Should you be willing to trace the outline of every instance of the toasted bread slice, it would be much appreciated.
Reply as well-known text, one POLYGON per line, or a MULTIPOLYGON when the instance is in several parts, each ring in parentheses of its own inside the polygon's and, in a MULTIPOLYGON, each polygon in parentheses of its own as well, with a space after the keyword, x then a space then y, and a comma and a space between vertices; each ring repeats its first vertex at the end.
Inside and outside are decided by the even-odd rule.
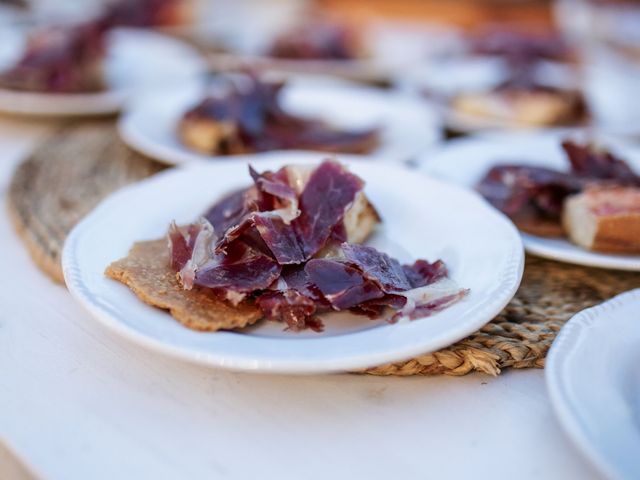
POLYGON ((216 120, 205 118, 191 117, 187 116, 180 121, 178 128, 179 137, 183 144, 194 151, 208 155, 225 154, 236 154, 247 153, 247 151, 239 140, 237 128, 235 122, 221 122, 216 120))
POLYGON ((244 302, 235 306, 228 302, 214 297, 210 291, 196 287, 190 290, 184 290, 177 280, 176 273, 170 268, 169 253, 166 239, 135 243, 126 257, 111 264, 105 271, 105 275, 125 284, 145 303, 169 311, 174 318, 188 328, 201 331, 212 331, 245 327, 258 321, 262 316, 260 310, 252 304, 244 302))
POLYGON ((571 196, 565 201, 563 213, 563 223, 566 233, 573 242, 580 246, 590 250, 615 253, 640 253, 640 189, 625 187, 602 187, 589 189, 582 193, 571 196))
POLYGON ((564 237, 565 233, 561 223, 559 221, 547 220, 539 220, 529 219, 527 220, 516 220, 515 223, 518 228, 522 231, 529 234, 542 237, 564 237))
POLYGON ((460 94, 453 99, 452 107, 458 112, 465 114, 512 123, 516 125, 529 126, 545 126, 566 124, 580 120, 576 115, 576 106, 575 101, 571 96, 560 93, 537 91, 498 92, 474 92, 460 94))
POLYGON ((347 235, 347 241, 350 243, 363 243, 373 232, 375 228, 380 222, 380 216, 363 192, 359 192, 352 206, 346 211, 344 219, 344 223, 347 235))

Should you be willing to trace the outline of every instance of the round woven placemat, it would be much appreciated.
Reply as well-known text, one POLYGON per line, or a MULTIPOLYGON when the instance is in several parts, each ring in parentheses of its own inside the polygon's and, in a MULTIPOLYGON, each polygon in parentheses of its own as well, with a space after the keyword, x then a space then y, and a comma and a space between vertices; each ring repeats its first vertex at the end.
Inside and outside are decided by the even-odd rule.
MULTIPOLYGON (((163 166, 129 150, 119 139, 112 120, 85 121, 63 125, 22 164, 17 168, 9 188, 7 204, 15 226, 37 265, 56 281, 63 282, 60 257, 65 237, 74 225, 103 198, 116 189, 160 171, 163 166)), ((522 284, 513 300, 494 320, 467 338, 447 348, 402 362, 369 369, 365 373, 379 375, 462 375, 475 371, 496 375, 504 368, 543 368, 547 351, 560 328, 572 315, 624 291, 640 287, 640 273, 622 272, 587 268, 545 260, 528 256, 522 284)))
POLYGON ((80 122, 69 122, 60 125, 15 172, 8 190, 7 205, 11 219, 36 264, 57 282, 64 282, 60 263, 62 247, 67 234, 80 219, 95 207, 99 201, 118 188, 146 177, 163 169, 162 165, 129 150, 119 139, 112 120, 84 120, 80 122))

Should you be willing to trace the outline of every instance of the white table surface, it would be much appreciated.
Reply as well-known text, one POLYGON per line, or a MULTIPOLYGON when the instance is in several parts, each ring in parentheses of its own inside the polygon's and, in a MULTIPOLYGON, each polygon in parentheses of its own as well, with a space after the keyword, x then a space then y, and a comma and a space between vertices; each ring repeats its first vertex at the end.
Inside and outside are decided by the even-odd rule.
MULTIPOLYGON (((568 441, 553 414, 546 391, 543 370, 508 371, 497 378, 476 374, 464 377, 400 378, 342 375, 296 377, 240 374, 213 370, 162 357, 111 335, 77 305, 63 287, 53 283, 33 265, 2 209, 0 227, 0 437, 44 478, 60 479, 193 478, 265 479, 390 478, 406 479, 445 478, 591 479, 598 476, 568 441)), ((4 198, 12 169, 44 130, 31 122, 4 119, 0 121, 0 189, 4 198)))

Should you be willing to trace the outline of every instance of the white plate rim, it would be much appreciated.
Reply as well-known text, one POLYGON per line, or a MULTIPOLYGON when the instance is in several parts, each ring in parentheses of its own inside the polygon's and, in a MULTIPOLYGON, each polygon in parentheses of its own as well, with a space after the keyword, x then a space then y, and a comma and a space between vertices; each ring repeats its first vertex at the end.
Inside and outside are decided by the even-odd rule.
POLYGON ((565 378, 563 374, 564 364, 572 355, 580 349, 582 338, 598 319, 602 315, 615 311, 624 306, 629 302, 635 302, 640 303, 640 287, 620 294, 596 306, 583 310, 575 315, 564 325, 551 346, 545 362, 545 374, 546 384, 552 406, 557 418, 567 434, 587 459, 603 474, 609 478, 622 478, 619 468, 608 460, 589 439, 584 427, 574 413, 572 395, 568 393, 565 378))
MULTIPOLYGON (((224 355, 215 355, 209 351, 205 353, 166 343, 137 331, 117 320, 117 313, 93 300, 92 294, 82 281, 82 273, 75 252, 83 235, 91 229, 92 222, 110 209, 112 204, 117 204, 142 188, 156 188, 156 184, 162 184, 167 177, 189 175, 194 171, 216 168, 211 166, 194 166, 161 172, 136 184, 125 187, 111 195, 97 206, 92 212, 79 222, 69 235, 63 249, 62 266, 66 285, 73 297, 101 324, 118 335, 157 352, 194 363, 235 370, 274 373, 298 374, 327 373, 361 369, 413 357, 451 344, 469 335, 495 317, 514 296, 521 282, 524 266, 524 253, 520 236, 512 223, 508 219, 491 207, 478 195, 465 189, 425 177, 428 181, 438 183, 473 201, 486 210, 487 215, 492 218, 508 232, 511 248, 505 255, 504 271, 496 288, 499 294, 480 302, 475 310, 475 320, 453 332, 442 333, 436 338, 403 349, 401 354, 396 350, 373 356, 368 352, 364 356, 361 352, 342 358, 325 360, 320 363, 280 359, 259 364, 250 358, 230 358, 224 355)), ((390 168, 382 163, 371 163, 367 168, 390 168)))

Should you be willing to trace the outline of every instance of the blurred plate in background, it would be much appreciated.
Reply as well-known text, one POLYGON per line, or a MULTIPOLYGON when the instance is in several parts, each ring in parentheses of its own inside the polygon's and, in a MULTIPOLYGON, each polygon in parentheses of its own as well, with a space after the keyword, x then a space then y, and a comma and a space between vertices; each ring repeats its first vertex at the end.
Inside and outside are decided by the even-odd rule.
MULTIPOLYGON (((441 129, 437 112, 419 98, 320 77, 296 77, 289 80, 282 91, 281 102, 285 110, 300 116, 319 119, 337 127, 348 129, 362 129, 376 127, 381 128, 381 143, 370 155, 374 158, 401 161, 410 160, 439 141, 441 137, 441 129)), ((190 88, 176 88, 148 95, 135 102, 120 121, 119 128, 122 138, 128 145, 141 153, 169 164, 209 161, 235 161, 232 156, 210 156, 192 151, 181 143, 177 133, 178 123, 185 111, 193 106, 205 95, 206 91, 201 85, 192 84, 190 88)))
POLYGON ((368 53, 365 57, 349 59, 293 59, 268 57, 266 51, 280 31, 257 29, 253 31, 239 29, 235 37, 223 43, 229 52, 224 54, 215 54, 210 57, 213 67, 218 70, 230 70, 248 64, 286 73, 293 73, 332 75, 352 80, 376 83, 394 83, 395 78, 417 65, 425 62, 432 58, 442 56, 459 48, 460 38, 456 30, 445 26, 403 22, 380 21, 370 23, 357 29, 361 36, 363 45, 368 53))
MULTIPOLYGON (((178 85, 201 75, 206 71, 206 63, 196 50, 183 42, 168 36, 150 30, 123 28, 119 28, 110 33, 105 69, 105 74, 108 88, 103 92, 70 94, 29 92, 0 89, 0 112, 49 116, 69 116, 111 114, 121 109, 125 103, 147 89, 170 85, 178 85)), ((4 42, 0 62, 0 70, 10 67, 18 58, 24 45, 24 33, 16 28, 6 28, 0 35, 0 41, 4 42)))
MULTIPOLYGON (((501 164, 532 165, 566 171, 569 165, 560 147, 560 142, 567 137, 574 138, 586 137, 587 132, 575 130, 548 130, 539 132, 511 133, 489 133, 477 136, 454 140, 441 148, 424 154, 418 163, 423 171, 437 178, 458 184, 473 189, 493 165, 501 164)), ((640 255, 621 255, 592 252, 581 248, 563 238, 548 238, 522 233, 525 249, 529 252, 543 257, 565 262, 596 267, 640 271, 640 255)), ((595 135, 594 138, 626 160, 635 171, 640 175, 640 147, 616 137, 595 135)))

